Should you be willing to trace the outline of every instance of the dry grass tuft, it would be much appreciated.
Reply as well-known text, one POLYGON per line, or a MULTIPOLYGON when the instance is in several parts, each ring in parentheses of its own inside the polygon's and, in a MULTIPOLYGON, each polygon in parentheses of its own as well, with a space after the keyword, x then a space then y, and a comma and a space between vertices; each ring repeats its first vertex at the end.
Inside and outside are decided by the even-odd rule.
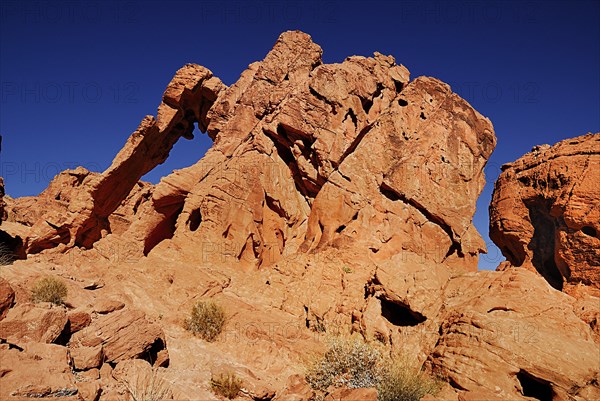
POLYGON ((234 399, 239 393, 241 389, 243 384, 242 380, 237 377, 234 373, 229 372, 229 373, 219 375, 218 377, 212 377, 210 383, 212 391, 216 394, 227 398, 228 399, 234 399))
POLYGON ((225 322, 225 313, 222 307, 212 301, 200 301, 194 305, 190 317, 185 322, 185 328, 209 342, 214 341, 221 332, 225 322))
POLYGON ((65 283, 61 280, 51 276, 38 279, 35 283, 31 291, 32 293, 32 301, 36 303, 39 302, 50 302, 57 305, 62 305, 68 292, 65 283))
POLYGON ((171 391, 167 383, 158 376, 158 369, 152 369, 152 373, 146 375, 140 374, 129 380, 124 380, 123 383, 132 400, 135 401, 163 401, 172 399, 171 391))

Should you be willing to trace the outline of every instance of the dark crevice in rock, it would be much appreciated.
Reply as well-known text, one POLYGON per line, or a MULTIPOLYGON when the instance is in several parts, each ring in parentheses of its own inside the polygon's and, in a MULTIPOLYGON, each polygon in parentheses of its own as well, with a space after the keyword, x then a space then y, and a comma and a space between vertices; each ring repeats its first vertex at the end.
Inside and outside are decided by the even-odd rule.
POLYGON ((585 226, 581 228, 582 233, 583 233, 588 236, 595 237, 597 236, 597 232, 593 227, 589 226, 585 226))
MULTIPOLYGON (((158 338, 150 347, 144 354, 140 355, 140 359, 145 360, 151 364, 149 365, 153 365, 158 361, 158 353, 166 349, 165 343, 162 339, 158 338)), ((162 363, 161 367, 168 367, 168 360, 162 363)))
POLYGON ((459 385, 453 378, 449 378, 448 381, 448 382, 450 385, 452 387, 457 390, 462 391, 468 391, 467 389, 462 386, 459 385))
POLYGON ((277 128, 277 134, 274 133, 267 130, 262 130, 265 134, 273 143, 279 156, 289 168, 293 178, 297 190, 306 198, 315 198, 320 189, 313 184, 307 182, 302 175, 302 174, 297 165, 296 160, 290 149, 292 143, 285 129, 280 124, 277 128))
POLYGON ((373 105, 374 100, 379 97, 380 97, 385 86, 381 83, 377 83, 376 91, 375 91, 371 97, 372 98, 360 98, 363 109, 367 115, 369 112, 373 105))
POLYGON ((534 230, 532 238, 527 248, 533 252, 532 264, 551 286, 561 291, 564 284, 564 279, 555 261, 555 253, 556 219, 550 215, 551 200, 538 198, 533 201, 525 203, 529 213, 529 217, 534 230))
POLYGON ((506 311, 504 312, 514 311, 513 309, 503 306, 495 306, 497 307, 493 307, 488 310, 487 313, 490 313, 496 311, 506 311))
POLYGON ((357 117, 352 108, 349 108, 345 116, 344 115, 344 120, 346 120, 349 116, 352 121, 356 129, 358 122, 357 117))
POLYGON ((0 230, 0 263, 5 265, 10 264, 17 259, 26 259, 26 255, 22 239, 18 236, 13 237, 4 231, 0 230))
POLYGON ((71 330, 71 325, 69 320, 68 319, 65 325, 65 326, 59 335, 54 341, 54 343, 59 345, 66 346, 70 341, 72 333, 71 330))
POLYGON ((396 93, 401 93, 404 88, 404 84, 400 81, 398 81, 394 80, 394 85, 396 93))
POLYGON ((199 209, 194 209, 190 214, 190 215, 187 222, 188 227, 190 231, 195 232, 199 227, 202 220, 202 217, 199 209))
POLYGON ((179 216, 183 209, 183 198, 181 202, 173 204, 158 211, 160 213, 164 216, 162 221, 156 226, 153 229, 147 236, 144 242, 144 255, 147 256, 153 248, 166 239, 171 239, 174 235, 176 227, 176 223, 179 216))
POLYGON ((384 298, 380 298, 382 315, 385 319, 395 326, 405 327, 408 326, 415 326, 425 321, 427 318, 420 313, 412 310, 406 305, 388 300, 384 298))
POLYGON ((347 157, 354 152, 367 133, 369 132, 373 125, 374 124, 369 124, 362 129, 341 157, 339 161, 338 166, 340 166, 347 157))
POLYGON ((398 103, 401 107, 405 107, 408 106, 408 102, 404 99, 400 99, 399 98, 398 103))
POLYGON ((338 106, 337 104, 326 97, 318 93, 314 88, 310 87, 309 86, 309 90, 311 94, 312 95, 316 98, 320 100, 331 107, 332 108, 332 112, 333 114, 337 114, 338 106))
POLYGON ((284 211, 279 201, 269 196, 265 193, 265 201, 268 208, 273 211, 280 217, 286 220, 289 218, 288 214, 284 211))
POLYGON ((540 401, 552 401, 554 394, 552 387, 550 383, 542 379, 538 378, 527 372, 521 369, 516 376, 522 388, 522 394, 527 397, 531 397, 540 401))
POLYGON ((380 192, 387 198, 391 201, 397 201, 401 199, 399 195, 388 186, 386 184, 382 183, 380 187, 380 192))

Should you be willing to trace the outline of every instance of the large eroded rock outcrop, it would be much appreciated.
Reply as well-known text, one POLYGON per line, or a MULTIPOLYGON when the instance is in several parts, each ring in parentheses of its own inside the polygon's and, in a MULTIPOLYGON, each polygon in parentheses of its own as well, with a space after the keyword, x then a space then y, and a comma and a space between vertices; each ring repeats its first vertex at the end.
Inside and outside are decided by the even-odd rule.
POLYGON ((538 272, 555 288, 562 289, 566 285, 582 284, 600 289, 600 177, 600 134, 590 134, 559 142, 553 146, 538 146, 515 162, 506 164, 502 168, 503 172, 496 183, 490 210, 490 236, 513 266, 522 266, 538 272))
POLYGON ((492 124, 440 81, 422 76, 409 83, 409 72, 390 57, 376 53, 374 58, 350 57, 340 64, 323 65, 321 59, 321 49, 303 33, 289 32, 283 34, 263 61, 251 65, 236 84, 223 91, 207 114, 208 133, 216 143, 197 164, 166 177, 154 188, 151 201, 140 207, 139 218, 130 228, 131 237, 143 242, 145 255, 162 240, 172 238, 173 243, 197 243, 206 260, 223 260, 248 266, 267 266, 297 252, 309 252, 325 247, 359 247, 369 257, 383 260, 394 254, 405 252, 421 255, 436 262, 465 269, 475 269, 477 256, 486 247, 470 221, 475 211, 475 201, 484 184, 483 168, 495 145, 492 124), (449 185, 456 189, 451 193, 442 189, 449 185))
MULTIPOLYGON (((22 241, 23 260, 3 269, 2 327, 7 329, 0 345, 0 395, 53 396, 67 388, 76 397, 105 400, 124 399, 126 378, 153 373, 149 361, 171 385, 173 399, 216 399, 209 386, 212 374, 233 371, 244 380, 244 395, 256 400, 309 400, 315 394, 302 377, 307 356, 323 351, 326 336, 357 334, 439 374, 448 382, 436 400, 587 400, 600 398, 600 302, 588 292, 577 298, 555 290, 540 275, 521 269, 477 273, 477 257, 485 245, 472 223, 476 200, 486 182, 482 171, 496 143, 492 124, 442 82, 425 76, 410 80, 409 71, 390 56, 350 57, 338 64, 322 64, 322 49, 302 32, 284 32, 263 60, 252 64, 229 89, 203 67, 189 64, 178 71, 165 92, 156 118, 147 116, 105 173, 93 173, 81 168, 60 173, 40 196, 11 200, 3 229, 22 241), (175 140, 190 133, 196 123, 215 143, 197 164, 170 174, 155 185, 139 182, 141 176, 166 158, 175 140), (185 332, 181 325, 194 302, 211 298, 223 306, 227 316, 224 332, 211 344, 185 332), (41 272, 61 275, 69 284, 68 311, 29 305, 26 289, 41 272), (52 313, 63 327, 57 338, 30 327, 31 319, 52 313), (46 369, 54 361, 60 375, 35 377, 15 365, 24 361, 25 369, 46 369), (23 337, 45 343, 49 357, 38 361, 23 337), (66 352, 74 374, 65 369, 62 355, 66 352)), ((514 192, 520 174, 509 166, 497 184, 493 216, 509 239, 507 250, 516 245, 535 267, 535 251, 527 248, 537 232, 526 216, 546 216, 545 204, 529 201, 563 192, 540 192, 533 184, 514 192)), ((583 219, 579 212, 594 216, 597 199, 573 185, 564 219, 583 219)), ((375 390, 333 389, 327 399, 376 398, 375 390)), ((588 258, 587 243, 570 239, 563 252, 588 258)), ((540 166, 536 178, 557 175, 553 164, 540 166)), ((572 141, 578 146, 597 146, 596 136, 572 141)), ((589 175, 576 173, 572 182, 588 182, 589 175)), ((596 275, 581 283, 598 286, 596 275)), ((537 171, 532 161, 522 173, 537 171)))

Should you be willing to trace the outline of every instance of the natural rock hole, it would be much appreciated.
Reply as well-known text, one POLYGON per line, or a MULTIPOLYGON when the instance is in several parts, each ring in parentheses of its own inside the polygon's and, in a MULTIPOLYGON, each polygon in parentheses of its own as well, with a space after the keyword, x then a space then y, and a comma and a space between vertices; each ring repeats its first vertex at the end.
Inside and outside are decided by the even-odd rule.
POLYGON ((558 268, 554 259, 555 249, 555 234, 556 228, 554 218, 549 215, 550 206, 546 200, 540 200, 534 205, 528 205, 530 220, 534 228, 534 233, 528 248, 533 251, 532 263, 536 269, 548 282, 553 287, 561 291, 564 283, 563 277, 558 268))
POLYGON ((404 99, 400 99, 399 98, 398 103, 401 107, 405 107, 408 106, 408 102, 404 99))
POLYGON ((201 214, 199 209, 196 209, 191 212, 187 222, 188 228, 189 226, 190 231, 194 232, 198 229, 202 219, 201 214))
MULTIPOLYGON (((145 354, 140 357, 150 363, 150 365, 154 365, 157 361, 159 352, 166 349, 164 342, 160 339, 157 339, 145 353, 145 354)), ((169 362, 168 360, 165 362, 163 362, 161 367, 168 367, 169 362)))
POLYGON ((412 310, 407 306, 392 302, 386 299, 380 298, 382 314, 382 316, 392 324, 396 326, 415 326, 425 321, 426 317, 419 313, 412 310))
POLYGON ((383 182, 380 186, 380 192, 387 198, 392 201, 396 201, 401 199, 400 196, 387 185, 383 182))
POLYGON ((183 203, 179 204, 171 205, 158 212, 164 215, 164 219, 149 233, 145 240, 144 247, 144 255, 147 256, 151 250, 161 242, 167 239, 171 239, 173 237, 175 232, 177 219, 183 209, 183 203))
POLYGON ((584 234, 592 237, 596 237, 597 235, 597 231, 592 227, 588 226, 584 226, 581 230, 584 234))
POLYGON ((60 334, 54 341, 54 343, 59 345, 66 346, 70 341, 72 333, 71 332, 71 324, 69 320, 68 319, 65 325, 65 326, 60 334))
POLYGON ((346 225, 342 225, 340 226, 336 229, 336 233, 341 233, 346 227, 346 225))
POLYGON ((552 401, 553 397, 553 391, 551 385, 547 382, 532 375, 525 371, 520 370, 516 376, 520 383, 522 388, 523 395, 527 397, 531 397, 541 401, 552 401))
POLYGON ((8 264, 12 263, 15 259, 26 259, 25 251, 23 248, 23 243, 22 239, 18 236, 13 237, 4 231, 0 230, 0 264, 8 264))

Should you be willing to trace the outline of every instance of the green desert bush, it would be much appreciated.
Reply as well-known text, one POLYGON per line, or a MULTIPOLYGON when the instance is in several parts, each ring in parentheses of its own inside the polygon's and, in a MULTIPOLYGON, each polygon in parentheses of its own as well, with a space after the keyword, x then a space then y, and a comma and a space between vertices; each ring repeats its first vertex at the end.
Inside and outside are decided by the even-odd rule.
POLYGON ((441 381, 431 377, 426 373, 399 358, 391 358, 385 355, 380 345, 376 345, 364 342, 360 337, 353 338, 334 338, 329 340, 327 348, 324 354, 309 364, 306 374, 306 381, 316 390, 323 391, 332 385, 336 387, 343 386, 350 388, 356 388, 375 387, 378 392, 378 401, 418 401, 426 394, 436 394, 441 388, 441 381))
POLYGON ((216 394, 231 399, 235 398, 239 393, 241 389, 243 384, 242 380, 237 377, 234 373, 228 372, 230 373, 222 374, 216 377, 212 377, 210 382, 212 391, 216 394))
POLYGON ((32 302, 50 302, 57 305, 62 305, 64 302, 64 298, 68 295, 67 287, 63 281, 57 278, 50 276, 46 277, 42 277, 35 282, 31 291, 32 295, 32 302))
POLYGON ((212 301, 199 301, 194 305, 190 317, 185 322, 186 329, 199 336, 205 340, 210 342, 215 340, 222 330, 225 322, 225 313, 222 307, 212 301))

